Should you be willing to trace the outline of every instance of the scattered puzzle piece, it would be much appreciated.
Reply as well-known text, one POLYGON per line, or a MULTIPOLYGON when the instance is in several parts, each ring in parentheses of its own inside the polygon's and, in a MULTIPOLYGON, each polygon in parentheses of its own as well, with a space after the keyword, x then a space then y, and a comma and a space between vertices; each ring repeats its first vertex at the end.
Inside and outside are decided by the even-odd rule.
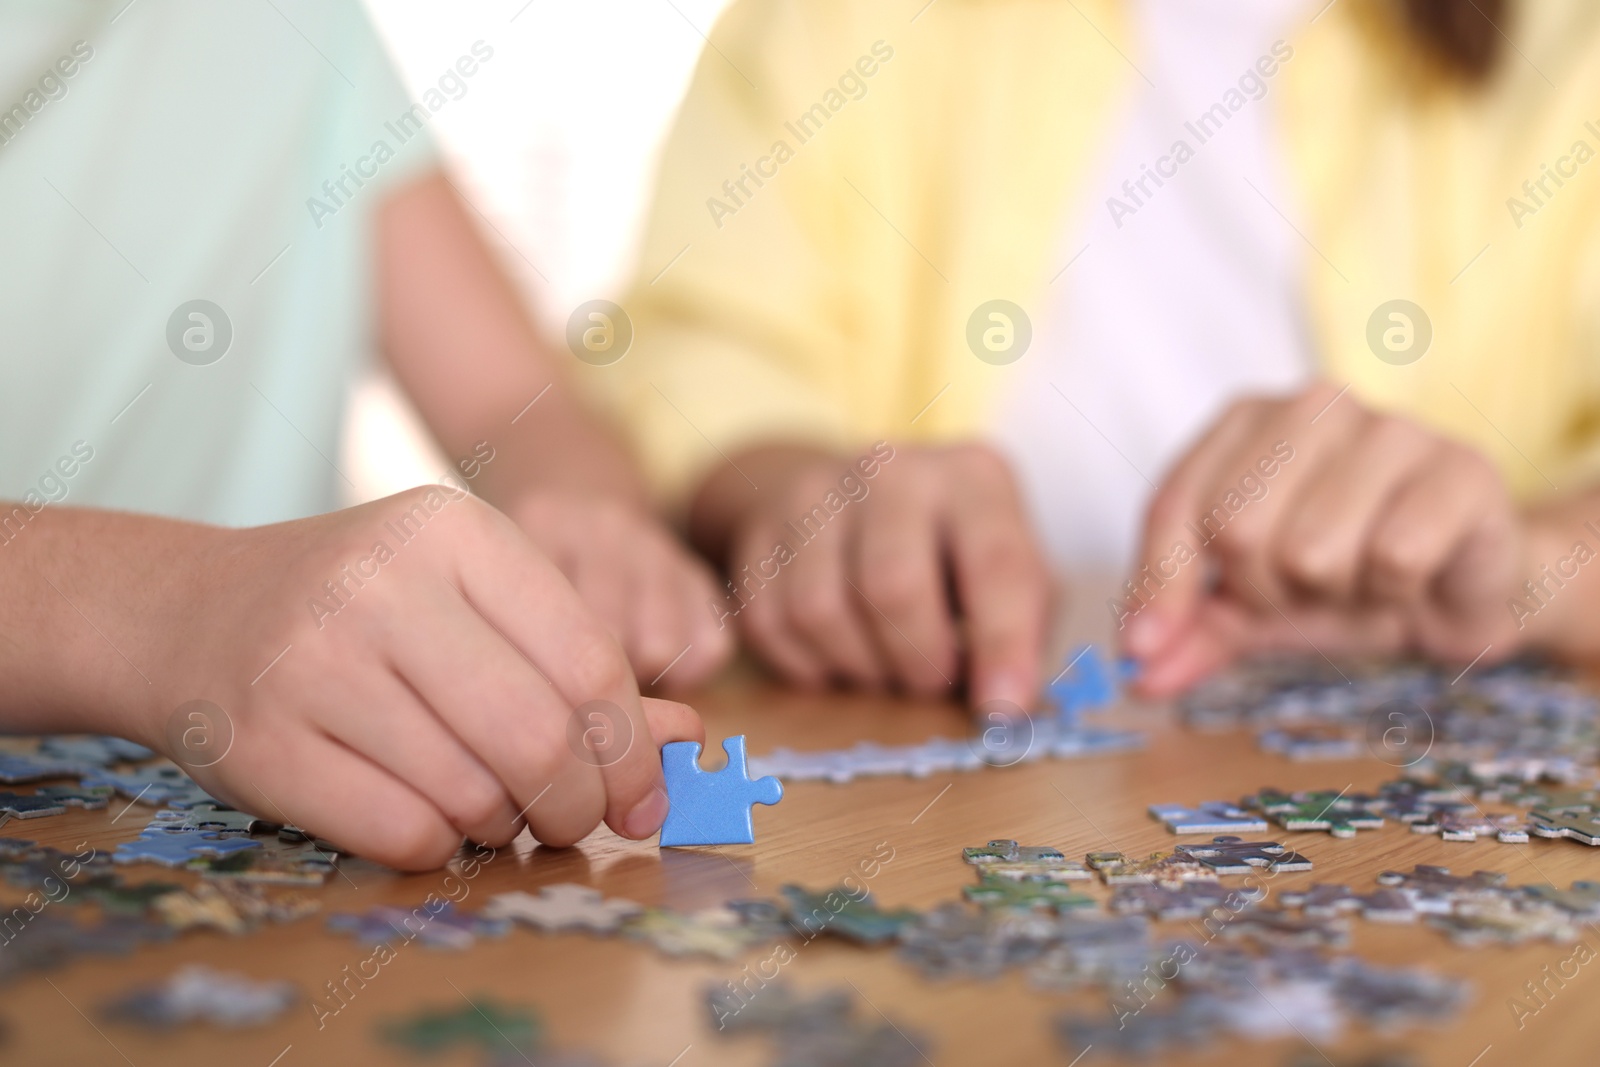
POLYGON ((180 866, 200 856, 221 856, 229 853, 260 848, 259 842, 235 836, 229 837, 202 831, 177 831, 152 827, 142 831, 136 841, 119 843, 112 855, 112 861, 119 864, 148 862, 170 867, 180 866))
POLYGON ((543 887, 537 895, 521 891, 496 893, 480 911, 487 918, 519 921, 548 932, 583 930, 595 933, 609 933, 618 929, 623 921, 643 911, 642 905, 620 898, 604 899, 599 891, 578 884, 563 883, 543 887))
POLYGON ((38 753, 43 758, 82 765, 105 767, 118 762, 141 762, 155 757, 154 751, 142 745, 113 736, 76 736, 54 735, 40 738, 38 753))
POLYGON ((50 778, 79 776, 85 769, 82 764, 66 760, 41 758, 35 756, 4 752, 0 752, 0 783, 9 784, 31 783, 50 778))
POLYGON ((282 981, 258 981, 241 975, 218 971, 202 965, 190 965, 185 967, 161 984, 138 989, 109 1004, 106 1009, 107 1016, 115 1020, 161 1029, 202 1021, 221 1027, 234 1028, 261 1025, 278 1018, 300 998, 293 984, 282 981))
POLYGON ((1380 829, 1384 822, 1383 814, 1372 804, 1376 798, 1346 794, 1341 791, 1305 791, 1288 793, 1275 789, 1266 789, 1253 796, 1245 798, 1244 805, 1258 809, 1272 816, 1282 828, 1292 831, 1325 830, 1333 836, 1343 838, 1354 837, 1358 829, 1380 829))
POLYGON ((983 874, 978 884, 964 887, 963 893, 968 900, 988 908, 1050 909, 1058 912, 1086 908, 1092 909, 1097 906, 1096 899, 1059 882, 1046 879, 1012 879, 983 874))
POLYGON ((747 777, 744 735, 727 737, 722 744, 728 760, 723 770, 708 773, 699 766, 700 745, 695 742, 672 742, 662 747, 663 770, 670 807, 658 841, 662 847, 754 843, 751 809, 754 804, 778 804, 784 793, 779 779, 769 776, 752 781, 747 777))
POLYGON ((20 819, 28 819, 40 817, 65 814, 67 807, 66 803, 48 795, 24 795, 0 790, 0 813, 20 819))
POLYGON ((1141 860, 1134 860, 1121 852, 1090 852, 1086 857, 1087 864, 1100 874, 1104 883, 1111 886, 1140 883, 1163 884, 1179 884, 1192 880, 1216 880, 1217 874, 1213 868, 1182 852, 1156 852, 1141 860))
POLYGON ((685 915, 658 908, 648 908, 622 925, 621 931, 624 936, 648 942, 659 951, 670 956, 705 955, 724 960, 734 959, 756 943, 758 938, 746 924, 743 916, 733 909, 719 907, 685 915))
POLYGON ((1265 832, 1268 828, 1267 821, 1258 814, 1221 801, 1210 801, 1191 807, 1173 804, 1149 806, 1150 814, 1164 823, 1173 834, 1223 834, 1253 832, 1265 832))
POLYGON ((1567 838, 1591 846, 1600 845, 1600 807, 1586 803, 1552 807, 1537 807, 1530 812, 1530 828, 1534 834, 1547 838, 1567 838))
POLYGON ((545 1029, 537 1014, 530 1009, 504 1006, 489 997, 477 996, 460 1006, 419 1012, 404 1020, 390 1020, 380 1024, 380 1034, 386 1041, 403 1046, 415 1052, 432 1053, 463 1045, 495 1052, 508 1044, 526 1057, 538 1051, 545 1029))
POLYGON ((894 939, 901 929, 918 918, 917 913, 909 909, 881 910, 869 894, 852 892, 842 887, 820 892, 812 892, 795 885, 784 885, 780 891, 785 903, 790 925, 808 939, 824 931, 862 944, 877 944, 894 939))
POLYGON ((1216 836, 1210 844, 1179 844, 1174 852, 1193 858, 1220 875, 1247 874, 1256 869, 1264 869, 1274 873, 1311 870, 1313 865, 1310 860, 1276 842, 1246 842, 1235 835, 1216 836))

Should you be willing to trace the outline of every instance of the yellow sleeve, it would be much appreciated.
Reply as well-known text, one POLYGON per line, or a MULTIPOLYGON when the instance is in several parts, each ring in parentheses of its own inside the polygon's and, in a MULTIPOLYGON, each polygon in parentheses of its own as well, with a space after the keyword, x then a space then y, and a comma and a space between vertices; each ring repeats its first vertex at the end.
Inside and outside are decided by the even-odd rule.
POLYGON ((714 28, 664 153, 635 283, 622 303, 634 326, 633 347, 602 384, 635 446, 653 487, 668 504, 680 504, 712 467, 757 441, 788 440, 842 448, 852 443, 852 395, 882 396, 886 360, 862 358, 883 326, 868 322, 876 308, 907 306, 892 280, 902 269, 876 267, 882 235, 862 236, 850 178, 862 182, 891 148, 870 131, 867 112, 895 65, 895 50, 865 13, 853 13, 847 5, 738 0, 714 28))

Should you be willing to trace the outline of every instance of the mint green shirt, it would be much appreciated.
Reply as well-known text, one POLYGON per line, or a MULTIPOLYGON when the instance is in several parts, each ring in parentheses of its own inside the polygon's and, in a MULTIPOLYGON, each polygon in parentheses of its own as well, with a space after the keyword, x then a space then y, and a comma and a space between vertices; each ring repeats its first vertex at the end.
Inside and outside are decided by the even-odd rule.
POLYGON ((424 104, 412 109, 358 3, 334 0, 0 0, 0 500, 119 508, 232 525, 254 525, 320 513, 337 506, 343 476, 335 469, 347 389, 373 347, 373 216, 387 191, 436 165, 424 104))

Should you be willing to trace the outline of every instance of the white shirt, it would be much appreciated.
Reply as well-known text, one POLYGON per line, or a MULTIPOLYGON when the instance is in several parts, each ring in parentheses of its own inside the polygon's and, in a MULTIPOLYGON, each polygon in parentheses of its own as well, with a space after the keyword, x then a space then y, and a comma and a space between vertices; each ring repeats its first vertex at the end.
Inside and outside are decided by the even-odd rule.
POLYGON ((1308 379, 1311 362, 1301 306, 1300 272, 1306 246, 1285 218, 1296 215, 1280 174, 1274 108, 1281 81, 1288 25, 1303 9, 1277 0, 1138 0, 1134 6, 1142 47, 1130 55, 1140 70, 1127 112, 1070 219, 1057 264, 1071 263, 1053 283, 1035 337, 998 404, 990 438, 1012 460, 1047 553, 1062 572, 1121 572, 1137 549, 1145 506, 1165 473, 1234 397, 1246 392, 1286 392, 1308 379), (1215 105, 1222 106, 1202 127, 1199 120, 1215 105), (1192 153, 1178 163, 1178 141, 1192 153), (1158 184, 1148 171, 1171 173, 1158 184))

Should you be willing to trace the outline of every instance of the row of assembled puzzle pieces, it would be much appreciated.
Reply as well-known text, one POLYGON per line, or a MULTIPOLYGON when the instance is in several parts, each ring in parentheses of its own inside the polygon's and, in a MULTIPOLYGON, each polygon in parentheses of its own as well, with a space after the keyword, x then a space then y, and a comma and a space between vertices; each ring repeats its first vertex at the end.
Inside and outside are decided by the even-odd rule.
POLYGON ((1047 711, 1035 713, 1008 706, 980 708, 976 732, 964 739, 935 738, 918 744, 893 746, 861 741, 848 749, 804 752, 781 748, 748 761, 751 776, 769 775, 785 781, 828 781, 841 785, 862 777, 905 776, 920 778, 934 774, 1014 765, 1046 758, 1078 758, 1132 751, 1142 747, 1146 739, 1138 732, 1103 728, 1083 723, 1081 713, 1106 708, 1118 699, 1120 683, 1134 676, 1131 660, 1108 661, 1096 645, 1079 646, 1056 677, 1046 688, 1047 711))

